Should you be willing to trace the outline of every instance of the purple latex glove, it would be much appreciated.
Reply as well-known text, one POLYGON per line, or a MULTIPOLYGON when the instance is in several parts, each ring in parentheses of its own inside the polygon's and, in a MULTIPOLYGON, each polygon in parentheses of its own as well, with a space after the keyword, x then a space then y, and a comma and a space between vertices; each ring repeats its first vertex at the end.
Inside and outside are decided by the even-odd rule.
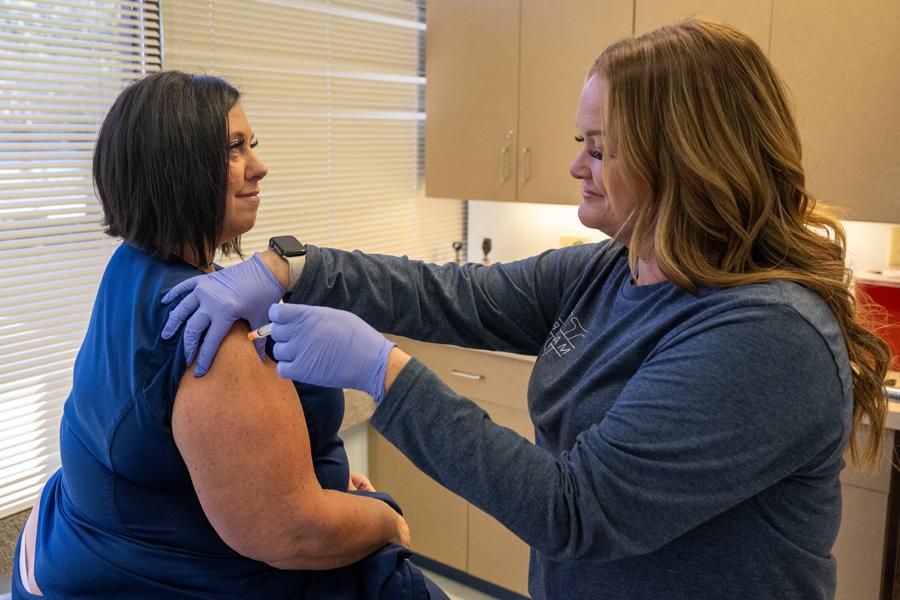
MULTIPOLYGON (((267 312, 269 307, 280 300, 286 292, 258 255, 254 254, 251 259, 216 272, 197 276, 180 283, 169 291, 162 300, 164 304, 187 291, 192 290, 171 312, 162 333, 164 339, 171 338, 186 319, 184 346, 187 365, 192 362, 201 336, 206 332, 200 351, 195 375, 199 377, 207 373, 221 343, 235 321, 245 319, 253 330, 267 323, 267 312)), ((260 357, 264 357, 265 339, 259 339, 254 342, 260 357)))
POLYGON ((273 325, 271 337, 275 341, 273 355, 278 362, 277 371, 283 377, 324 387, 360 389, 373 396, 376 402, 380 402, 384 394, 384 383, 388 357, 394 344, 354 314, 330 308, 295 304, 276 304, 270 308, 268 316, 273 325))

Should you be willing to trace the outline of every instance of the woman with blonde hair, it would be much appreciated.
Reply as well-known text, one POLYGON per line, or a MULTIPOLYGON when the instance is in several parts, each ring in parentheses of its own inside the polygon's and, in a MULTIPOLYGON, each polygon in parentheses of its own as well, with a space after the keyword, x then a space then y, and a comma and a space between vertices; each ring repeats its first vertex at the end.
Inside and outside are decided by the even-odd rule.
POLYGON ((736 28, 708 20, 690 20, 611 45, 592 66, 577 109, 578 149, 570 174, 582 182, 581 223, 610 235, 611 241, 550 251, 512 264, 437 266, 396 258, 309 247, 301 274, 276 255, 262 257, 279 280, 293 283, 290 304, 276 306, 247 279, 229 270, 188 281, 177 289, 199 288, 171 317, 193 331, 208 317, 188 316, 198 303, 214 319, 201 352, 201 366, 214 352, 219 330, 236 317, 271 318, 279 373, 294 380, 367 389, 380 401, 371 423, 430 476, 495 517, 532 547, 529 588, 534 598, 686 599, 690 598, 821 599, 834 597, 837 565, 831 553, 841 515, 840 473, 846 448, 860 465, 876 460, 887 400, 882 383, 890 358, 886 344, 860 324, 850 285, 841 226, 805 189, 799 137, 783 84, 760 48, 736 28), (527 394, 537 445, 491 422, 473 403, 453 393, 420 363, 393 346, 374 329, 428 341, 538 355, 527 394), (228 298, 227 288, 239 289, 246 303, 200 301, 198 294, 228 298), (866 418, 874 425, 864 438, 859 427, 866 418))

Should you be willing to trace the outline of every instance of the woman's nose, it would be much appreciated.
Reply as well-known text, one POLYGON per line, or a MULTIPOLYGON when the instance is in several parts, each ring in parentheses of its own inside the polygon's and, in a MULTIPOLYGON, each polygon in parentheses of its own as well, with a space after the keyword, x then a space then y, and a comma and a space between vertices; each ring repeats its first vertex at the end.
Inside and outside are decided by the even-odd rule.
POLYGON ((267 166, 258 159, 254 153, 251 163, 247 171, 249 176, 248 179, 260 180, 266 176, 268 172, 267 166))
POLYGON ((585 157, 587 154, 586 150, 581 149, 578 153, 573 161, 570 165, 569 171, 571 176, 576 179, 581 180, 589 178, 591 175, 590 169, 586 162, 585 157))

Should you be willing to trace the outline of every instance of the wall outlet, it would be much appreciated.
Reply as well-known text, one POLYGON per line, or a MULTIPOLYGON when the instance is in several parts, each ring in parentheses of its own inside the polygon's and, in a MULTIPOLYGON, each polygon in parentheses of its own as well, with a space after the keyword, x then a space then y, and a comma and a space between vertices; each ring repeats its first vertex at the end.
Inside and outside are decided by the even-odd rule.
MULTIPOLYGON (((560 236, 559 241, 559 248, 590 243, 590 238, 577 236, 560 236)), ((896 229, 900 230, 900 228, 896 229)))
POLYGON ((892 266, 900 265, 900 226, 895 226, 891 228, 891 238, 889 256, 888 264, 892 266))

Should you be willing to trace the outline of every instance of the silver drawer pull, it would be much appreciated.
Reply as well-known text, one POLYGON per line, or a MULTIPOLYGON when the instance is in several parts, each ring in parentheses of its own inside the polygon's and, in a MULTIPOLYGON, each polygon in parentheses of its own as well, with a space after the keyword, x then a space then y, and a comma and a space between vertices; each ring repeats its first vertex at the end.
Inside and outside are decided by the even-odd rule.
POLYGON ((484 379, 484 376, 480 374, 475 374, 459 371, 454 369, 451 372, 452 375, 465 379, 472 380, 480 380, 484 379))

